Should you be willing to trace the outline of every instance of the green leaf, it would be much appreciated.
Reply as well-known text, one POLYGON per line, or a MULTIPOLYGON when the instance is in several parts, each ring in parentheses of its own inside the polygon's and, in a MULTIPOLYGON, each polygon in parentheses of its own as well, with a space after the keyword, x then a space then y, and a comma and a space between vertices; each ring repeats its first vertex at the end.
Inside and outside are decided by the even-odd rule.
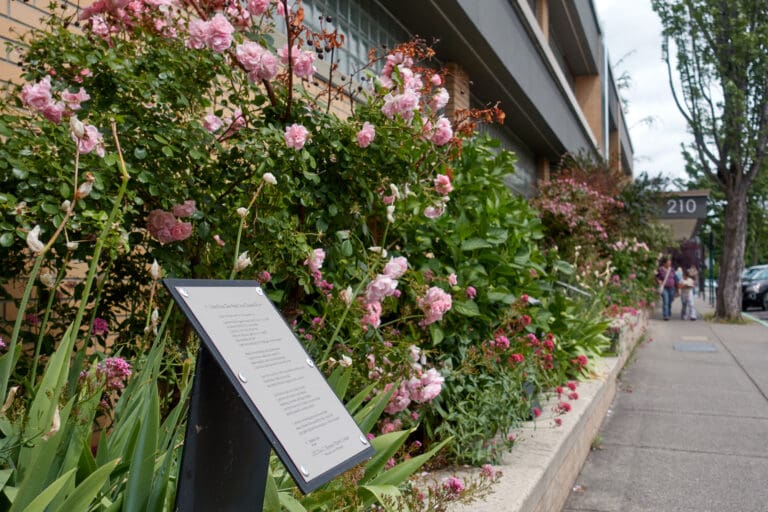
POLYGON ((107 481, 111 473, 118 464, 119 459, 116 459, 99 468, 77 486, 74 491, 61 506, 56 509, 56 512, 64 512, 84 510, 88 510, 92 502, 103 486, 107 481))
POLYGON ((370 432, 377 422, 395 390, 396 390, 396 386, 394 385, 385 393, 380 394, 375 397, 353 417, 365 435, 370 432))
POLYGON ((161 150, 164 155, 170 158, 174 157, 174 152, 172 147, 168 146, 163 146, 161 150))
POLYGON ((156 387, 153 386, 145 405, 144 413, 140 419, 141 424, 135 449, 131 462, 125 489, 125 497, 124 512, 141 512, 145 511, 153 479, 159 427, 159 399, 156 387))
POLYGON ((444 337, 444 333, 442 329, 438 325, 433 323, 429 326, 430 330, 430 333, 433 345, 438 345, 443 341, 444 337))
POLYGON ((290 512, 307 512, 304 506, 290 494, 286 492, 278 492, 279 497, 280 505, 284 508, 290 512))
POLYGON ((489 248, 494 246, 485 239, 477 238, 471 238, 464 241, 461 245, 461 250, 466 252, 475 250, 489 248))
POLYGON ((390 485, 365 485, 360 487, 360 489, 370 494, 386 511, 391 512, 409 511, 407 504, 403 503, 391 502, 394 500, 384 500, 384 496, 391 498, 396 498, 402 496, 399 490, 396 486, 390 485), (399 505, 397 509, 393 508, 395 505, 399 505))
POLYGON ((377 382, 372 382, 346 403, 345 406, 347 410, 350 414, 355 414, 360 406, 370 394, 377 384, 377 382))
POLYGON ((5 232, 0 236, 0 246, 5 247, 9 247, 13 244, 14 240, 14 236, 13 233, 5 232))
MULTIPOLYGON (((70 480, 74 481, 75 473, 76 469, 74 468, 64 474, 39 493, 35 499, 30 502, 28 506, 23 509, 24 512, 43 512, 50 502, 54 499, 70 480)), ((16 508, 19 502, 15 501, 13 506, 11 507, 10 512, 14 512, 16 510, 23 510, 20 508, 16 508)))
POLYGON ((416 471, 436 453, 452 441, 451 437, 441 442, 425 453, 407 460, 379 475, 370 482, 370 485, 399 485, 404 482, 416 471))
POLYGON ((343 400, 351 380, 352 374, 352 367, 344 367, 339 365, 329 377, 328 382, 329 385, 340 400, 343 400))
POLYGON ((374 438, 371 443, 376 452, 374 456, 365 464, 365 474, 360 482, 368 482, 377 475, 386 464, 386 463, 401 447, 415 429, 391 432, 374 438))
POLYGON ((465 301, 459 301, 453 302, 452 310, 464 316, 470 317, 479 316, 480 312, 476 302, 469 300, 465 301))
POLYGON ((12 469, 2 469, 4 470, 0 470, 0 491, 4 488, 8 481, 14 470, 12 469))

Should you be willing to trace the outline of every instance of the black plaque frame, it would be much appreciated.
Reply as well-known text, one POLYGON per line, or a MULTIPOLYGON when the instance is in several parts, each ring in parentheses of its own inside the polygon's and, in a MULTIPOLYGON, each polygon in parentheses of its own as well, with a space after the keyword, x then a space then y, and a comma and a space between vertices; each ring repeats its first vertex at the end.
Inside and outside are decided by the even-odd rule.
MULTIPOLYGON (((163 283, 198 334, 201 341, 191 399, 187 430, 177 493, 177 510, 243 510, 243 506, 261 510, 268 467, 270 447, 274 450, 301 491, 306 495, 339 475, 371 457, 376 452, 369 442, 353 456, 311 479, 306 479, 288 454, 278 433, 273 432, 263 414, 249 397, 243 385, 227 364, 210 335, 176 288, 223 287, 244 287, 261 288, 257 281, 177 279, 163 279, 163 283), (228 436, 244 436, 243 445, 237 449, 229 449, 236 440, 228 436), (206 491, 196 484, 194 475, 204 473, 206 491), (230 498, 228 503, 221 502, 228 494, 230 498)), ((276 307, 273 313, 284 323, 276 307)), ((295 343, 307 355, 299 341, 294 338, 295 343)), ((338 400, 330 387, 329 392, 338 400)))

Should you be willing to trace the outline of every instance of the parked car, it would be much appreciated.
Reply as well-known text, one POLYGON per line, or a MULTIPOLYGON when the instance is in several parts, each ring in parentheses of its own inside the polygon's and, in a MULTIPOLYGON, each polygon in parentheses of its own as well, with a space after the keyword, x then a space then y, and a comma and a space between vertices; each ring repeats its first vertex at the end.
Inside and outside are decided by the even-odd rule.
POLYGON ((768 268, 767 264, 751 266, 745 269, 742 274, 742 281, 749 280, 759 271, 768 268))
POLYGON ((768 310, 768 267, 758 270, 742 282, 742 310, 746 310, 753 306, 760 307, 764 310, 768 310))

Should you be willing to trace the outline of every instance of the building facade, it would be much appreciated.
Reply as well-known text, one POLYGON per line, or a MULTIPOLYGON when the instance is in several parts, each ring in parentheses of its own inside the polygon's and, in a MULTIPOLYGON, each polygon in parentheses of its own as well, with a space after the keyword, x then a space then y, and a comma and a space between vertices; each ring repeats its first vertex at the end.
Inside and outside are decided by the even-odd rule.
MULTIPOLYGON (((345 37, 345 45, 338 55, 340 73, 350 75, 366 66, 370 48, 387 48, 417 36, 433 44, 446 71, 446 84, 455 108, 486 107, 497 103, 506 114, 505 125, 483 127, 518 156, 517 169, 507 182, 516 192, 528 196, 535 194, 537 180, 549 177, 550 171, 566 153, 580 153, 603 159, 631 177, 633 162, 632 147, 600 27, 592 0, 303 0, 305 19, 310 25, 330 16, 333 24, 345 37)), ((23 33, 36 26, 47 13, 48 0, 0 0, 0 42, 16 42, 23 33)), ((5 47, 0 52, 0 80, 14 80, 19 76, 18 57, 5 47)))

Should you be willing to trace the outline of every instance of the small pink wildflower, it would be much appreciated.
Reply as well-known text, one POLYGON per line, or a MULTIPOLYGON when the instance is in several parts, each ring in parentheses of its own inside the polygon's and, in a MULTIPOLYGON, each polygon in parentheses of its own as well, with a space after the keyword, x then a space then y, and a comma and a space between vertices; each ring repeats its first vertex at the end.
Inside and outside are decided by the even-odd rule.
POLYGON ((108 323, 104 318, 95 318, 93 323, 91 332, 95 335, 99 336, 107 333, 108 329, 108 323))
POLYGON ((444 489, 448 491, 453 495, 458 495, 464 491, 465 487, 464 482, 460 478, 453 476, 443 479, 442 485, 444 489))

